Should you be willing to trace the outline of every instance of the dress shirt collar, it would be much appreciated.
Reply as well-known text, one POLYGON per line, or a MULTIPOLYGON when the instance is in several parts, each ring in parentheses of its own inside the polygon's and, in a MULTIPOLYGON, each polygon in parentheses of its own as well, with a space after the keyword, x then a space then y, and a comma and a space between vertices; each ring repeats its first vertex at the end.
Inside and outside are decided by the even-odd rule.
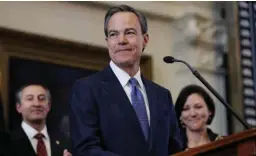
MULTIPOLYGON (((21 125, 24 131, 28 137, 29 139, 33 139, 35 135, 39 133, 39 132, 24 121, 23 120, 21 125)), ((42 133, 47 141, 49 138, 49 136, 47 131, 47 127, 45 125, 44 127, 40 133, 42 133)))
MULTIPOLYGON (((123 88, 127 85, 131 77, 130 75, 120 68, 111 60, 110 62, 110 66, 114 73, 117 77, 123 88)), ((138 80, 139 86, 140 87, 143 89, 144 89, 144 86, 142 81, 140 67, 138 71, 135 75, 134 78, 136 78, 137 82, 138 80)))

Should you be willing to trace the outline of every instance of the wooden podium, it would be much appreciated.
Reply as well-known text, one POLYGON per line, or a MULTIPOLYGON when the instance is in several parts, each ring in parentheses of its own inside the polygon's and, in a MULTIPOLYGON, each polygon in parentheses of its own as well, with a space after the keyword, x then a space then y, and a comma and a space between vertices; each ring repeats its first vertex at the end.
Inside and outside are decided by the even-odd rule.
POLYGON ((198 147, 191 149, 172 155, 173 156, 256 156, 256 128, 255 128, 240 132, 242 133, 233 134, 229 136, 223 138, 223 139, 215 141, 209 144, 198 147))

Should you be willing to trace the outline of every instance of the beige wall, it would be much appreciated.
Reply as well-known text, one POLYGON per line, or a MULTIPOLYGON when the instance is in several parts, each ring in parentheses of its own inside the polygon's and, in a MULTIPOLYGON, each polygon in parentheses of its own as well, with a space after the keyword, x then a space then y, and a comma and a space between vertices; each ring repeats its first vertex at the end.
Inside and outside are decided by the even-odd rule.
MULTIPOLYGON (((11 28, 43 35, 49 36, 85 43, 106 47, 103 30, 103 22, 105 13, 108 8, 97 7, 85 4, 87 3, 82 4, 63 2, 0 2, 0 26, 11 28)), ((169 82, 172 68, 168 65, 164 64, 162 60, 163 56, 171 54, 171 43, 172 38, 170 26, 171 21, 165 20, 158 20, 157 18, 148 18, 150 40, 148 46, 145 51, 145 54, 151 55, 153 59, 153 80, 171 89, 169 82)))
MULTIPOLYGON (((103 24, 104 16, 108 5, 118 4, 122 2, 107 2, 101 1, 103 2, 0 2, 0 26, 53 37, 84 43, 106 47, 106 44, 104 39, 103 24)), ((199 15, 203 18, 211 21, 214 17, 213 2, 129 2, 126 3, 146 13, 148 20, 150 41, 144 53, 153 57, 153 81, 171 90, 174 102, 180 90, 185 85, 191 83, 199 83, 188 70, 182 75, 181 65, 171 65, 165 64, 162 60, 164 56, 169 55, 179 56, 185 60, 193 60, 199 55, 198 50, 201 47, 194 47, 194 45, 186 44, 176 44, 177 39, 183 34, 180 31, 172 28, 173 23, 182 16, 189 14, 194 14, 199 15), (190 50, 193 54, 185 53, 190 50)), ((223 90, 225 89, 223 85, 223 79, 217 72, 217 75, 213 69, 208 72, 209 81, 215 85, 220 92, 224 95, 223 90)), ((226 133, 226 123, 222 123, 223 119, 217 118, 213 127, 216 131, 222 133, 226 133)), ((225 111, 222 107, 218 107, 221 111, 221 116, 225 115, 225 111)), ((213 54, 213 50, 210 50, 209 54, 213 54)))

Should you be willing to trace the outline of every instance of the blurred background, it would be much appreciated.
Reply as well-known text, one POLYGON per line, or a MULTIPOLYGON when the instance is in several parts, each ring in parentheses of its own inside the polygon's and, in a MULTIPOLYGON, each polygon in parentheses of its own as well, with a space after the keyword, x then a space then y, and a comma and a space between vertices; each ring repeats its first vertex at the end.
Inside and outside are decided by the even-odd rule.
MULTIPOLYGON (((42 83, 49 88, 53 96, 53 107, 48 119, 49 128, 60 128, 68 136, 68 97, 71 86, 75 79, 90 75, 104 68, 109 62, 108 52, 103 30, 104 17, 108 7, 119 4, 127 4, 137 9, 145 14, 148 20, 149 34, 150 40, 145 50, 142 62, 142 70, 144 74, 155 82, 169 89, 175 102, 179 92, 185 86, 192 83, 204 86, 194 76, 187 67, 181 64, 167 64, 163 62, 163 57, 169 55, 187 62, 199 71, 202 75, 250 126, 256 126, 255 84, 256 80, 256 55, 255 51, 256 27, 256 2, 135 2, 118 2, 103 1, 99 2, 0 2, 0 81, 6 129, 10 130, 20 125, 21 117, 16 113, 14 93, 21 85, 32 82, 42 83)), ((216 104, 216 115, 210 127, 216 132, 222 135, 226 135, 242 131, 244 127, 231 115, 221 103, 211 94, 216 104)))

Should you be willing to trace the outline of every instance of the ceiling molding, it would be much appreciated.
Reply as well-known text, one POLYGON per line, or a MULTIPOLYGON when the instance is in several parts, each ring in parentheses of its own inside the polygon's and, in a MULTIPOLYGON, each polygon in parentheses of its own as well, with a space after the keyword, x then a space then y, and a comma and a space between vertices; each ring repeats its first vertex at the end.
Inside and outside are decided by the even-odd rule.
POLYGON ((125 4, 135 8, 140 11, 144 13, 147 16, 152 18, 156 18, 162 20, 166 20, 173 21, 173 20, 184 16, 188 14, 196 14, 203 17, 204 18, 209 20, 213 19, 213 7, 210 7, 214 5, 213 4, 212 2, 207 2, 201 3, 197 2, 161 2, 153 1, 149 2, 129 1, 124 2, 120 1, 94 1, 90 2, 72 2, 70 3, 75 3, 87 5, 92 5, 106 9, 110 8, 112 6, 116 5, 125 4))

